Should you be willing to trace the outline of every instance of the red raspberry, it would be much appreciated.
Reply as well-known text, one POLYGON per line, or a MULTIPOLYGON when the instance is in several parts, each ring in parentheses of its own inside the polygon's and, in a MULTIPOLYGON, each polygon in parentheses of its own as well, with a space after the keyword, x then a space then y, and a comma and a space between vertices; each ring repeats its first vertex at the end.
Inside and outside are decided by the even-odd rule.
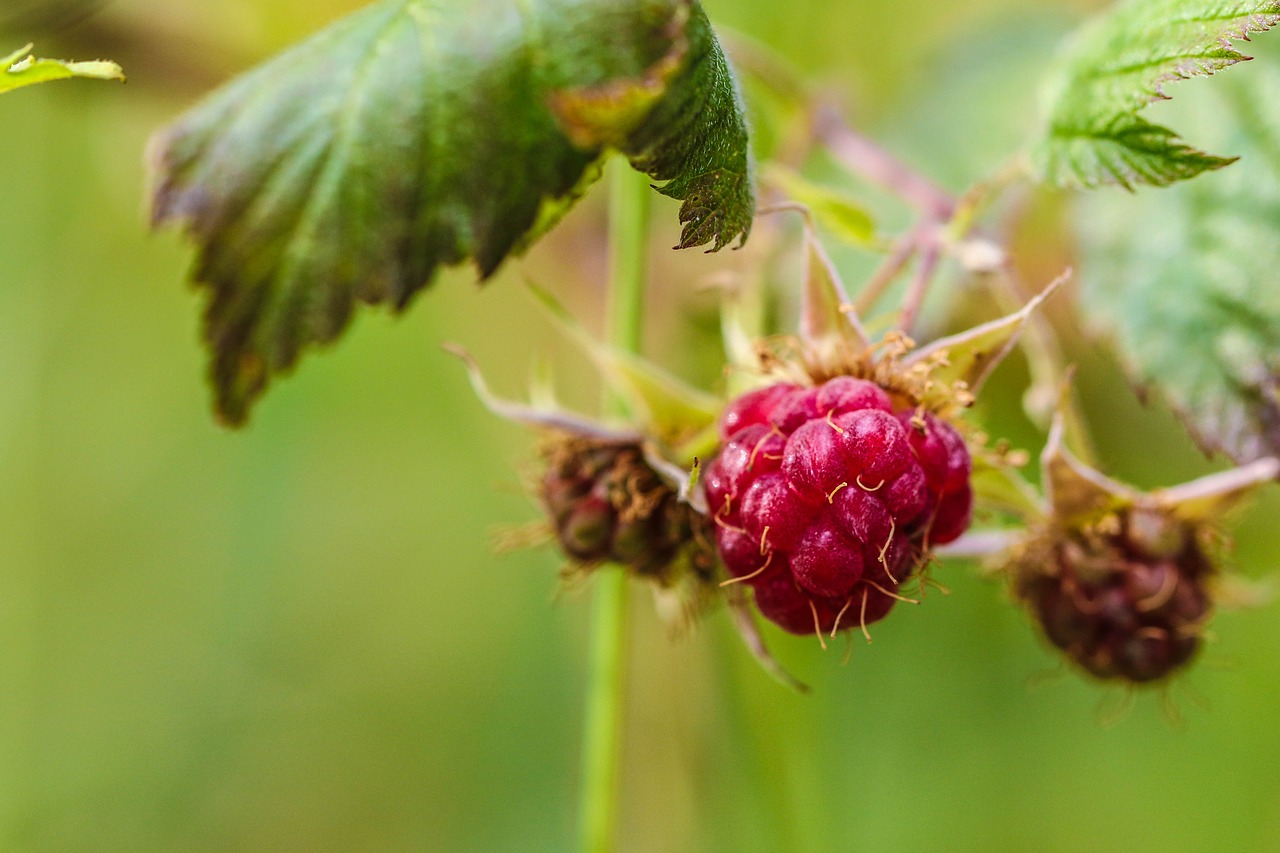
POLYGON ((781 383, 754 390, 730 403, 720 421, 723 450, 707 468, 703 481, 710 512, 717 525, 717 548, 730 574, 751 584, 760 613, 792 633, 809 634, 873 623, 886 615, 896 601, 894 589, 912 573, 927 547, 957 538, 968 525, 972 500, 969 482, 971 463, 965 444, 950 424, 909 407, 896 408, 887 391, 871 381, 841 375, 813 388, 781 383))

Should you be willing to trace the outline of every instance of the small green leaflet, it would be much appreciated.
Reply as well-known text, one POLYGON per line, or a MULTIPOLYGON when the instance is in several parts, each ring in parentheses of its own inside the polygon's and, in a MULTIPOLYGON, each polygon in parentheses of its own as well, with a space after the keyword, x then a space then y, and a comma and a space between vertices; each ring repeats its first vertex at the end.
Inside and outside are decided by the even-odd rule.
POLYGON ((1231 44, 1280 23, 1280 0, 1125 0, 1110 13, 1084 27, 1069 44, 1059 70, 1046 93, 1047 119, 1043 136, 1033 150, 1033 161, 1042 178, 1057 185, 1092 188, 1113 183, 1130 189, 1139 184, 1163 186, 1233 163, 1235 158, 1210 155, 1183 142, 1174 131, 1141 118, 1138 113, 1151 103, 1169 98, 1163 88, 1168 82, 1209 75, 1249 58, 1231 44))
POLYGON ((1177 103, 1187 122, 1208 129, 1215 141, 1241 153, 1241 165, 1159 193, 1095 194, 1082 198, 1078 219, 1082 246, 1082 307, 1093 325, 1112 333, 1136 382, 1160 392, 1170 402, 1206 451, 1222 451, 1240 463, 1280 453, 1280 291, 1276 278, 1280 265, 1280 117, 1272 107, 1280 101, 1280 62, 1261 59, 1249 71, 1177 103))
POLYGON ((227 85, 153 138, 154 224, 182 223, 199 248, 193 279, 211 293, 203 321, 218 414, 228 423, 240 425, 273 376, 292 368, 304 348, 337 339, 358 303, 388 303, 399 312, 441 267, 473 259, 482 280, 548 229, 599 174, 598 163, 609 150, 622 151, 635 167, 661 183, 658 191, 682 201, 680 248, 745 240, 754 212, 745 118, 735 80, 703 11, 695 0, 383 0, 358 11, 227 85))
POLYGON ((125 77, 120 66, 111 61, 88 61, 76 62, 36 58, 30 54, 34 46, 29 44, 7 56, 0 57, 0 94, 25 86, 51 81, 76 77, 125 81, 125 77))
POLYGON ((876 224, 869 211, 849 196, 837 189, 813 183, 794 171, 783 166, 770 164, 767 168, 764 181, 775 185, 795 202, 805 207, 816 222, 842 240, 851 244, 869 247, 877 246, 876 224))

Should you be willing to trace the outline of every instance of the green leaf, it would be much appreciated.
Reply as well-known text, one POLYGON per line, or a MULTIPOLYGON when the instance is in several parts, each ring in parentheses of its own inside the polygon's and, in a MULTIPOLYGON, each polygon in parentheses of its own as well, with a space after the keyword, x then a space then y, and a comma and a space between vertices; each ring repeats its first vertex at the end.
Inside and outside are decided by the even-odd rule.
POLYGON ((1084 198, 1078 218, 1083 249, 1082 306, 1093 325, 1113 334, 1135 381, 1163 394, 1207 451, 1223 451, 1240 463, 1280 452, 1280 288, 1274 286, 1280 255, 1280 121, 1271 106, 1280 102, 1280 61, 1259 61, 1248 75, 1240 75, 1179 102, 1187 121, 1212 130, 1218 141, 1242 152, 1242 165, 1160 193, 1094 195, 1084 198))
POLYGON ((1152 102, 1168 99, 1163 86, 1173 81, 1209 75, 1249 58, 1230 44, 1280 23, 1280 3, 1275 0, 1128 0, 1081 31, 1069 45, 1060 70, 1047 93, 1048 117, 1044 135, 1032 154, 1042 178, 1062 186, 1096 187, 1114 183, 1129 189, 1138 184, 1164 186, 1233 163, 1235 158, 1210 155, 1185 143, 1170 129, 1147 121, 1137 114, 1152 102))
POLYGON ((34 45, 29 44, 5 57, 0 57, 0 94, 25 86, 56 80, 78 77, 97 79, 126 81, 121 66, 109 61, 85 61, 77 62, 36 58, 30 55, 34 45))
POLYGON ((382 0, 335 24, 226 86, 153 139, 155 224, 182 222, 199 247, 193 279, 212 293, 204 318, 217 410, 226 421, 238 425, 273 376, 291 368, 304 348, 339 337, 357 302, 388 303, 398 312, 445 266, 473 259, 483 279, 552 224, 599 172, 594 166, 609 149, 621 150, 639 170, 664 183, 658 191, 683 201, 681 247, 745 240, 754 210, 745 123, 735 81, 702 9, 694 0, 382 0))
POLYGON ((807 208, 810 214, 817 223, 845 242, 866 247, 878 247, 875 221, 868 210, 844 193, 835 189, 810 182, 795 171, 785 167, 771 164, 766 171, 766 182, 774 184, 791 199, 807 208))

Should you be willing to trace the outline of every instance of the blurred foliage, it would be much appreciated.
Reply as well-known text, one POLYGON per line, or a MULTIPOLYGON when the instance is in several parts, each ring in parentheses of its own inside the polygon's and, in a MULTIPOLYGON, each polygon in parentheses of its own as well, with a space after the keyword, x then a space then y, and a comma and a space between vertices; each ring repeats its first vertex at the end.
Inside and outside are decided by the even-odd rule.
MULTIPOLYGON (((359 318, 342 346, 279 386, 246 432, 228 434, 208 417, 195 296, 181 285, 191 257, 174 236, 145 236, 141 156, 144 139, 210 86, 356 5, 344 0, 118 0, 83 18, 72 3, 17 3, 49 15, 0 16, 0 43, 38 42, 49 56, 111 56, 131 72, 128 87, 35 86, 0 101, 12 145, 0 168, 0 559, 0 849, 19 851, 444 851, 567 850, 573 843, 587 605, 579 590, 555 598, 557 558, 546 550, 494 555, 492 528, 535 517, 520 485, 530 438, 484 412, 440 342, 458 340, 475 353, 499 391, 519 391, 537 354, 554 361, 567 403, 589 410, 597 390, 533 308, 514 267, 481 292, 464 273, 444 277, 428 311, 359 318)), ((783 691, 743 652, 721 613, 687 637, 669 639, 638 595, 624 774, 623 850, 1275 850, 1280 842, 1280 738, 1274 723, 1280 640, 1274 608, 1219 615, 1207 656, 1175 693, 1189 722, 1175 729, 1149 693, 1113 728, 1098 724, 1097 705, 1122 699, 1071 676, 1028 690, 1028 678, 1057 665, 1000 589, 957 563, 936 571, 952 591, 891 618, 844 664, 812 642, 770 634, 777 654, 816 690, 808 699, 783 691), (1209 698, 1208 712, 1185 697, 1192 690, 1209 698)), ((953 3, 707 0, 710 17, 771 45, 846 101, 859 125, 955 190, 982 176, 1031 131, 1035 85, 1052 42, 1092 4, 953 3)), ((1167 409, 1140 407, 1107 352, 1079 335, 1064 302, 1050 308, 1064 334, 1104 468, 1144 487, 1175 482, 1208 469, 1167 409)), ((675 371, 705 384, 719 378, 710 296, 696 284, 756 261, 750 250, 719 256, 667 252, 677 234, 660 223, 653 237, 655 272, 647 348, 675 371)), ((594 192, 524 264, 592 326, 601 310, 603 206, 594 192)), ((1015 245, 1028 280, 1051 279, 1067 254, 1060 198, 1028 198, 1015 245)), ((1019 410, 1026 368, 1015 358, 992 379, 978 413, 990 431, 1036 451, 1044 439, 1019 410)), ((1254 577, 1274 569, 1280 500, 1272 493, 1242 523, 1235 561, 1254 577)), ((984 292, 960 284, 952 290, 958 322, 983 311, 984 292)), ((852 246, 837 258, 851 283, 873 259, 852 246)), ((787 262, 769 276, 793 285, 799 268, 787 262)))
POLYGON ((0 93, 40 83, 77 77, 95 79, 124 81, 123 69, 109 61, 70 62, 36 57, 31 54, 32 45, 28 45, 0 58, 0 93))
POLYGON ((598 177, 605 150, 618 150, 681 204, 681 249, 712 243, 712 252, 747 238, 754 212, 746 118, 724 55, 699 4, 513 4, 508 0, 440 6, 394 0, 367 6, 231 81, 154 136, 149 155, 155 173, 152 214, 155 225, 179 224, 199 249, 191 279, 210 292, 205 324, 217 413, 226 422, 240 426, 276 374, 291 372, 305 349, 337 340, 360 303, 406 308, 441 268, 472 260, 483 279, 550 229, 598 177))
POLYGON ((1079 215, 1086 285, 1084 307, 1093 322, 1115 331, 1134 378, 1166 398, 1184 417, 1207 451, 1221 451, 1243 461, 1280 452, 1280 402, 1275 375, 1280 368, 1280 291, 1260 288, 1280 261, 1280 119, 1265 108, 1280 90, 1280 48, 1273 39, 1261 38, 1247 72, 1192 91, 1184 103, 1170 104, 1181 118, 1240 157, 1238 165, 1162 193, 1096 194, 1080 200, 1079 215))

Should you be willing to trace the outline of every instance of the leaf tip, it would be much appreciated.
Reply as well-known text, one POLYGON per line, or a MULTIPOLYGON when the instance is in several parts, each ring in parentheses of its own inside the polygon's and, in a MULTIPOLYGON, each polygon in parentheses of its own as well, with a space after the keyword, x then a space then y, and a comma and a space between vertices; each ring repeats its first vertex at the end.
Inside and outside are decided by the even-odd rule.
POLYGON ((149 226, 154 231, 171 224, 177 217, 173 214, 176 203, 175 179, 172 170, 171 152, 173 139, 173 128, 169 126, 155 131, 148 137, 143 154, 143 164, 148 183, 147 197, 149 226))
POLYGON ((252 406, 265 389, 268 381, 266 361, 259 354, 250 352, 237 353, 218 351, 212 361, 210 367, 210 381, 214 391, 213 410, 218 422, 231 429, 239 429, 247 424, 252 406))

